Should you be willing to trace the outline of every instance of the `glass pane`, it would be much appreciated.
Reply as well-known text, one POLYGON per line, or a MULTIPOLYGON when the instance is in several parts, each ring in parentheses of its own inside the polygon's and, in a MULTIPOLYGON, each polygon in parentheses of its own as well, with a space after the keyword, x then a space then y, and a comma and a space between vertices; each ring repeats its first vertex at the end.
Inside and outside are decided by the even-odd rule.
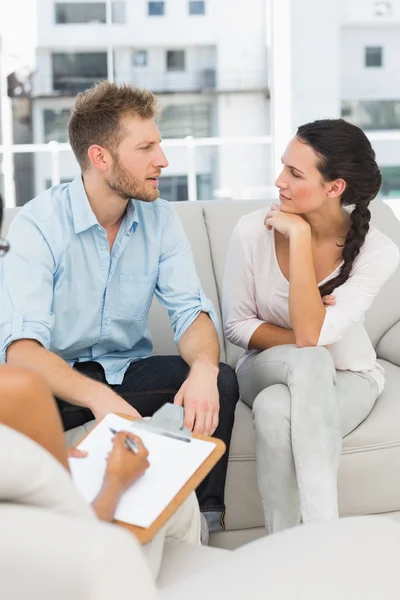
POLYGON ((181 71, 185 70, 185 50, 171 50, 167 52, 167 70, 172 71, 181 71))
POLYGON ((211 121, 212 106, 208 104, 196 104, 192 105, 169 105, 163 109, 159 122, 159 126, 162 138, 183 138, 187 136, 202 137, 207 137, 211 135, 211 129, 212 119, 211 121))
POLYGON ((68 133, 67 126, 70 114, 70 109, 64 109, 56 110, 48 109, 44 109, 43 113, 44 131, 44 141, 47 143, 51 141, 56 141, 62 143, 68 142, 68 133))
POLYGON ((145 50, 138 50, 134 52, 134 58, 133 63, 134 61, 134 66, 146 66, 147 64, 147 51, 145 50))
POLYGON ((114 1, 116 2, 112 2, 112 23, 117 24, 122 24, 126 23, 126 12, 125 14, 126 7, 126 3, 123 1, 114 1))
POLYGON ((151 16, 160 15, 164 15, 164 2, 162 1, 150 1, 148 4, 148 14, 151 16))
POLYGON ((365 130, 375 130, 396 129, 400 129, 400 101, 392 100, 372 100, 368 101, 342 101, 342 117, 365 130))
POLYGON ((189 0, 189 14, 192 15, 204 15, 205 13, 205 4, 204 0, 189 0))
POLYGON ((56 3, 55 8, 56 24, 100 23, 106 23, 106 5, 103 1, 102 3, 56 3))
POLYGON ((162 176, 159 181, 159 185, 160 197, 166 200, 173 202, 180 201, 184 201, 188 200, 188 194, 187 175, 176 175, 174 176, 162 176))
POLYGON ((52 53, 53 89, 56 91, 75 94, 92 86, 97 81, 107 79, 107 54, 104 52, 98 53, 52 53))
POLYGON ((365 50, 365 67, 382 67, 382 47, 367 47, 365 50))

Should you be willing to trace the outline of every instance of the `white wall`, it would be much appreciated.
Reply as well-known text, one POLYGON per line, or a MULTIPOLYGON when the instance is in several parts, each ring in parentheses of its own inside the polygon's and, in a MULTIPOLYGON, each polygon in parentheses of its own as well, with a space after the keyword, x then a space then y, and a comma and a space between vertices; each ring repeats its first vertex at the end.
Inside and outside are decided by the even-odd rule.
POLYGON ((395 20, 400 21, 400 0, 386 0, 391 4, 392 8, 391 13, 387 16, 380 16, 375 13, 375 6, 378 0, 341 0, 341 17, 343 23, 350 23, 379 24, 388 23, 389 25, 395 20))
POLYGON ((291 54, 292 104, 292 117, 293 133, 299 125, 321 118, 336 118, 340 116, 340 65, 339 58, 340 36, 340 3, 336 0, 291 0, 291 26, 292 50, 291 54))
POLYGON ((379 25, 375 27, 368 26, 362 27, 345 27, 342 32, 341 59, 341 70, 342 76, 341 97, 346 100, 393 99, 400 100, 400 87, 398 77, 394 76, 399 71, 400 25, 390 28, 379 25), (383 50, 383 67, 365 67, 365 50, 366 46, 381 46, 383 50))

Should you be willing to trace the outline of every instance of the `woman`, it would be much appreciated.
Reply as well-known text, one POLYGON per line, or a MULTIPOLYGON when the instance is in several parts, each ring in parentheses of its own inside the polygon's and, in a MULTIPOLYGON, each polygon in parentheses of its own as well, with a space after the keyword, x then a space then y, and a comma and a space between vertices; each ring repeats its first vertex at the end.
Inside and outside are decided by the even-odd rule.
MULTIPOLYGON (((87 517, 92 517, 89 509, 85 510, 84 501, 77 494, 68 494, 70 484, 57 468, 51 479, 47 481, 42 474, 50 471, 43 469, 39 483, 32 475, 31 453, 35 450, 25 438, 29 438, 41 446, 69 471, 68 456, 82 458, 87 454, 77 449, 67 449, 58 409, 45 381, 31 370, 0 364, 0 441, 5 444, 16 444, 13 452, 1 453, 5 461, 11 458, 15 463, 11 471, 14 476, 6 483, 0 473, 0 501, 4 499, 44 506, 55 511, 87 517), (18 437, 12 430, 24 435, 18 437)), ((112 521, 119 501, 124 491, 140 478, 149 466, 148 453, 140 439, 129 432, 118 432, 113 440, 113 447, 109 455, 102 487, 92 506, 98 518, 104 521, 112 521), (134 454, 124 446, 126 436, 136 441, 140 449, 138 454, 134 454)), ((200 545, 201 516, 196 496, 193 492, 189 497, 152 541, 144 546, 144 551, 148 559, 153 575, 156 579, 161 563, 165 538, 172 538, 200 545)), ((10 249, 7 241, 0 238, 0 261, 10 249)), ((39 466, 40 457, 47 460, 47 456, 37 454, 35 468, 39 466)), ((2 222, 3 209, 0 197, 0 231, 2 222)))
POLYGON ((282 157, 283 169, 276 182, 280 203, 244 216, 239 221, 233 233, 228 254, 224 286, 224 325, 226 338, 245 349, 236 367, 242 400, 252 408, 256 434, 256 456, 258 480, 268 532, 275 532, 305 522, 331 519, 338 516, 337 495, 337 472, 341 451, 341 439, 361 423, 367 417, 384 386, 384 371, 376 362, 376 355, 363 325, 364 315, 382 286, 399 264, 399 250, 391 240, 370 224, 369 204, 379 192, 381 177, 370 142, 359 128, 340 119, 316 121, 300 127, 282 157))

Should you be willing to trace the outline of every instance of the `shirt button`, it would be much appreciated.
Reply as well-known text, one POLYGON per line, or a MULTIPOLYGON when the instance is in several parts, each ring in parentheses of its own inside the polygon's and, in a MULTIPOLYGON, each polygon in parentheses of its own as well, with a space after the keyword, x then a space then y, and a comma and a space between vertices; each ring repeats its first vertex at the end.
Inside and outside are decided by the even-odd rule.
POLYGON ((107 249, 107 245, 105 244, 104 243, 101 247, 102 250, 106 250, 107 249))

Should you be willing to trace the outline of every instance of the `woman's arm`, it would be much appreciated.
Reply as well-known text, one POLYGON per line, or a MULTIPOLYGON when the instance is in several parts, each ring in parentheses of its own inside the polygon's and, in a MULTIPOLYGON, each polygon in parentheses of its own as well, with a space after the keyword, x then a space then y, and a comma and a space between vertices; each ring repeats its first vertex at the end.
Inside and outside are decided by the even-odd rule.
POLYGON ((362 254, 356 259, 352 273, 346 282, 334 290, 335 301, 333 305, 329 302, 324 303, 320 296, 315 274, 311 249, 311 233, 308 225, 300 216, 273 210, 266 217, 266 225, 278 230, 289 238, 290 247, 289 262, 289 310, 296 342, 299 347, 308 346, 326 346, 339 341, 350 326, 363 319, 365 313, 384 284, 396 269, 399 263, 399 248, 385 236, 375 229, 374 238, 369 238, 365 243, 362 254))
POLYGON ((259 326, 250 339, 248 347, 250 349, 265 350, 276 346, 288 344, 296 344, 295 337, 293 330, 284 328, 267 323, 264 323, 259 326))
POLYGON ((317 346, 326 313, 326 309, 321 298, 316 278, 312 254, 311 235, 311 230, 308 224, 302 218, 298 217, 303 223, 299 222, 293 227, 289 236, 289 312, 295 338, 295 342, 298 347, 317 346))
POLYGON ((102 487, 98 495, 93 502, 92 505, 99 519, 105 521, 112 521, 118 504, 122 495, 138 478, 142 476, 149 466, 148 457, 148 452, 139 438, 128 432, 118 432, 113 439, 114 444, 109 456, 103 483, 102 487), (137 443, 139 447, 139 453, 135 454, 125 446, 125 438, 128 437, 137 443))

